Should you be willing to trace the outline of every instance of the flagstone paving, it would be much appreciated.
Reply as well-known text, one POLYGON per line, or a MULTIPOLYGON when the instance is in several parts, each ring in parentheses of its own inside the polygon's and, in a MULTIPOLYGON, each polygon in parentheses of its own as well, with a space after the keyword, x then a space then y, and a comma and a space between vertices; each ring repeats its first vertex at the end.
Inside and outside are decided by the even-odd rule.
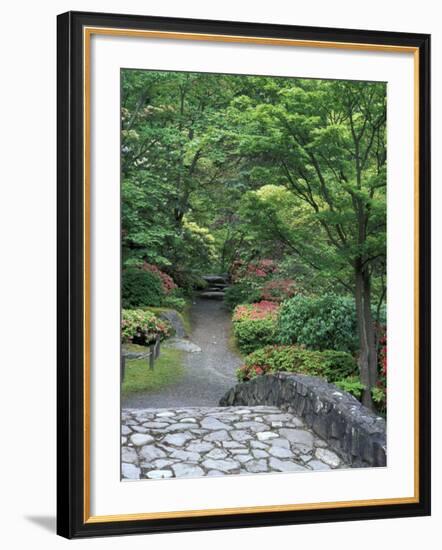
POLYGON ((276 407, 265 406, 235 407, 193 407, 158 409, 122 409, 122 480, 157 479, 245 474, 328 470, 349 467, 328 446, 326 442, 318 437, 297 417, 276 407))

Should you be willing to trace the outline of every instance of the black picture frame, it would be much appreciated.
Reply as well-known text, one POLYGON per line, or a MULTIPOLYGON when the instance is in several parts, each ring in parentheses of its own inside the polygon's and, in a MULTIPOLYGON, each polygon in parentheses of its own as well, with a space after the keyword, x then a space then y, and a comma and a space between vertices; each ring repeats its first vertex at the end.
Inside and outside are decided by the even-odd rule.
POLYGON ((67 538, 212 529, 237 528, 308 523, 419 516, 430 515, 430 35, 424 34, 370 31, 264 24, 77 12, 69 12, 58 16, 57 66, 58 74, 57 126, 58 232, 57 259, 58 279, 57 296, 58 304, 57 331, 58 353, 57 406, 58 421, 57 438, 57 533, 67 538), (83 55, 85 27, 104 27, 116 29, 134 29, 247 37, 262 37, 336 43, 415 47, 419 60, 418 86, 419 90, 419 182, 418 269, 420 282, 418 291, 419 315, 419 379, 418 411, 419 425, 419 489, 417 502, 289 511, 268 511, 237 514, 233 513, 195 517, 170 517, 116 521, 89 521, 85 514, 86 495, 84 486, 85 466, 85 402, 88 398, 84 372, 84 310, 85 306, 84 265, 85 244, 84 240, 85 218, 83 187, 84 169, 84 106, 83 55))

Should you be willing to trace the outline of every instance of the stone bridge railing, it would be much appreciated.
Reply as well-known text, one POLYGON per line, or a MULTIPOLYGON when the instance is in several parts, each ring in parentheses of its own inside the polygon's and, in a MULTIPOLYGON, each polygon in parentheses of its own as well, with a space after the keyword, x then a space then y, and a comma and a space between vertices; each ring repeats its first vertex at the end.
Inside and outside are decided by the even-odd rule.
POLYGON ((293 413, 303 420, 307 426, 328 442, 331 448, 353 467, 363 467, 386 466, 386 424, 384 419, 378 416, 362 405, 356 398, 319 378, 291 373, 279 373, 255 377, 250 381, 238 384, 229 390, 220 401, 221 406, 273 405, 293 413))

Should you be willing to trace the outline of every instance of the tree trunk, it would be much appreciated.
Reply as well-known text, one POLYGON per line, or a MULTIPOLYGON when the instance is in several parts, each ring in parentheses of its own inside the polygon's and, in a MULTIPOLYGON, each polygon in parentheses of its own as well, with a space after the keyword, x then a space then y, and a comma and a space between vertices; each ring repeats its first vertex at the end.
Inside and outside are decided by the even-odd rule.
POLYGON ((378 379, 378 363, 376 339, 376 333, 375 322, 372 315, 371 298, 371 277, 367 270, 363 272, 364 292, 364 311, 365 323, 367 334, 369 357, 370 389, 371 388, 375 387, 378 379))
POLYGON ((360 346, 359 363, 360 379, 365 388, 362 394, 362 404, 373 410, 373 403, 371 393, 371 389, 375 386, 377 378, 377 360, 374 323, 371 310, 371 293, 370 274, 364 269, 362 260, 358 259, 355 263, 355 295, 357 326, 360 346))

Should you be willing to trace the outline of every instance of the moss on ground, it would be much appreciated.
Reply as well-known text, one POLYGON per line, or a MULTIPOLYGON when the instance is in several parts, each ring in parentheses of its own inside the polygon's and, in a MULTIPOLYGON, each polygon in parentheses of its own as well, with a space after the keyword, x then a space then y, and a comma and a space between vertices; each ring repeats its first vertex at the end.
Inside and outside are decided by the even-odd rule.
POLYGON ((190 336, 192 328, 191 326, 190 313, 191 304, 189 303, 188 302, 185 308, 182 312, 178 312, 182 320, 186 333, 190 336))
POLYGON ((243 360, 245 356, 242 353, 238 346, 237 341, 234 335, 232 326, 230 328, 229 335, 227 344, 230 351, 238 356, 243 360))

